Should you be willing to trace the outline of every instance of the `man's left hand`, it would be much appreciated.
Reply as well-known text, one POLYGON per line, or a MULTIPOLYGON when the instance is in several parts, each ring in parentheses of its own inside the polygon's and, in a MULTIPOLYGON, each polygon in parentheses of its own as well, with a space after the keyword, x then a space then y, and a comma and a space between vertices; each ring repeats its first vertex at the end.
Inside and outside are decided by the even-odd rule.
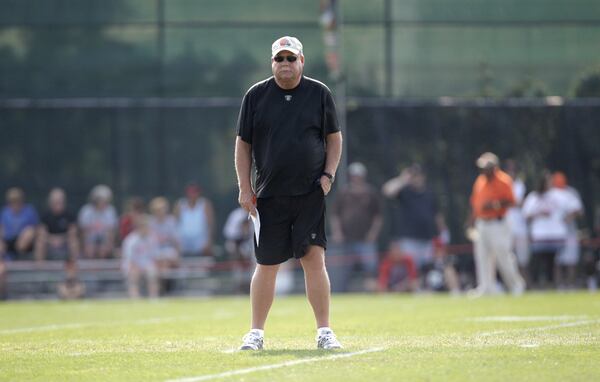
POLYGON ((322 175, 320 179, 320 184, 322 189, 325 196, 330 192, 332 186, 332 182, 331 181, 327 176, 323 175, 322 175))

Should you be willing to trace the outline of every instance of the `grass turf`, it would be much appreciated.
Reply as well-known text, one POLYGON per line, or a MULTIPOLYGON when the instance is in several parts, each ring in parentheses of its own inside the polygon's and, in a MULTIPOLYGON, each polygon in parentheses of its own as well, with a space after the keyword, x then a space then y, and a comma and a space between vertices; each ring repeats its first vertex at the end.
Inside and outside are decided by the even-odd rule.
POLYGON ((333 326, 345 349, 333 352, 315 350, 315 330, 311 310, 303 296, 277 297, 266 327, 265 350, 260 352, 233 352, 248 327, 249 298, 170 299, 154 301, 13 302, 0 304, 0 380, 55 381, 76 380, 155 381, 211 375, 229 371, 304 359, 324 358, 316 361, 209 380, 226 381, 238 380, 251 381, 277 380, 294 381, 471 381, 563 381, 600 380, 600 295, 583 293, 533 293, 517 298, 502 296, 473 299, 444 296, 372 295, 354 295, 334 296, 332 303, 333 326), (379 347, 385 350, 329 360, 333 354, 351 353, 379 347))

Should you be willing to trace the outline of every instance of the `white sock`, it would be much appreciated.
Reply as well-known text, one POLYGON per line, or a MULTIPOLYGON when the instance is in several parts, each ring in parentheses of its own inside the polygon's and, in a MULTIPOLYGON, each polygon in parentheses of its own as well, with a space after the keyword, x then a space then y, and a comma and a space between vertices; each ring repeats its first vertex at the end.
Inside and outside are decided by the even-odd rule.
POLYGON ((251 329, 251 333, 252 332, 259 335, 260 337, 264 337, 264 330, 260 329, 251 329))
POLYGON ((330 327, 321 327, 317 329, 317 334, 320 335, 321 335, 327 332, 333 332, 330 327))

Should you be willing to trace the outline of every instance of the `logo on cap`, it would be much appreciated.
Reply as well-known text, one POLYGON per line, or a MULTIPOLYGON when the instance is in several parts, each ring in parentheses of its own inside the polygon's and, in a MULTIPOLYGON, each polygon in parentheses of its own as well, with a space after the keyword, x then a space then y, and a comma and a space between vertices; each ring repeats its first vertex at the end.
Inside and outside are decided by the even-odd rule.
POLYGON ((289 36, 284 36, 275 40, 271 47, 271 52, 273 57, 279 52, 283 50, 288 50, 296 54, 302 54, 303 47, 301 42, 297 38, 289 36))

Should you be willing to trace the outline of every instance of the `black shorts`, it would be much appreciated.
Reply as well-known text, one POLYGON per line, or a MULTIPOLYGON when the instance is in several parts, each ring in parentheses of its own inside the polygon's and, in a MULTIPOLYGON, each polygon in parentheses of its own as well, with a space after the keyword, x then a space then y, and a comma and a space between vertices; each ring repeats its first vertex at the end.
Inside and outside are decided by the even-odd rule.
POLYGON ((262 198, 257 199, 257 209, 259 213, 261 226, 260 231, 260 243, 255 243, 255 253, 258 264, 265 265, 274 265, 282 263, 293 257, 299 259, 305 255, 309 246, 314 245, 326 248, 325 221, 325 199, 322 188, 320 186, 315 190, 305 195, 262 198))

